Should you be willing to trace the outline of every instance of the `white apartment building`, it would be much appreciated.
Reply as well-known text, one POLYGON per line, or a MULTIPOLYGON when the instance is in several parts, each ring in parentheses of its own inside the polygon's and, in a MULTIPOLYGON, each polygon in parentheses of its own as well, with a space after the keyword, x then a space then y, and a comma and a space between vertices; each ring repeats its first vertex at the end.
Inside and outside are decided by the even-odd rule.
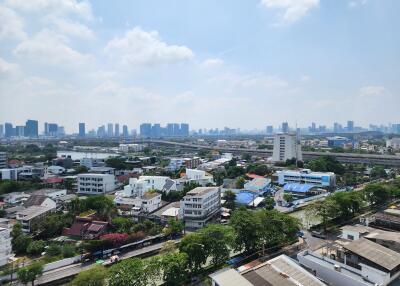
POLYGON ((7 168, 7 153, 5 152, 0 152, 0 169, 4 169, 7 168))
POLYGON ((287 183, 292 183, 309 184, 314 185, 319 187, 334 188, 336 185, 336 175, 331 172, 314 172, 309 169, 303 169, 299 170, 287 170, 277 171, 276 173, 278 177, 278 184, 283 185, 287 183))
POLYGON ((116 196, 133 197, 140 197, 149 190, 152 189, 162 191, 167 183, 173 185, 168 187, 168 191, 176 191, 176 181, 171 179, 166 176, 140 176, 139 179, 135 178, 130 178, 128 185, 124 187, 124 190, 116 192, 116 196))
POLYGON ((53 174, 54 175, 58 175, 62 174, 66 172, 66 169, 63 167, 54 165, 52 166, 47 167, 46 172, 47 173, 53 174))
POLYGON ((86 174, 78 174, 78 189, 77 193, 82 194, 94 194, 92 195, 100 194, 104 194, 113 191, 115 188, 115 176, 110 174, 85 173, 86 174))
POLYGON ((154 192, 146 192, 140 197, 134 197, 136 198, 128 197, 123 197, 119 196, 115 197, 114 202, 116 206, 122 209, 128 210, 134 210, 141 211, 147 213, 153 212, 154 210, 158 209, 161 205, 161 194, 154 192))
POLYGON ((9 227, 5 227, 1 226, 0 229, 0 267, 6 265, 9 261, 10 256, 11 258, 12 251, 10 229, 9 227))
POLYGON ((94 167, 101 167, 105 165, 104 159, 100 159, 88 157, 85 157, 80 159, 80 164, 81 166, 85 166, 86 168, 90 169, 94 167))
POLYGON ((124 153, 131 152, 138 152, 143 151, 143 150, 145 146, 142 144, 120 144, 118 149, 119 151, 124 153))
POLYGON ((207 175, 206 171, 194 169, 188 169, 187 167, 186 172, 186 174, 184 178, 190 181, 194 181, 198 183, 203 186, 205 186, 208 184, 214 184, 213 176, 211 175, 207 175))
POLYGON ((282 133, 280 134, 276 134, 274 138, 274 143, 272 161, 275 162, 284 162, 291 159, 296 158, 300 161, 302 161, 302 157, 301 146, 297 139, 295 134, 282 133))
POLYGON ((12 180, 16 181, 18 178, 18 174, 17 169, 12 169, 6 168, 4 169, 0 169, 0 180, 12 180))
POLYGON ((400 138, 393 138, 386 141, 386 147, 389 148, 389 147, 393 149, 394 150, 400 150, 400 138))
POLYGON ((52 207, 46 206, 40 206, 34 205, 22 210, 17 212, 16 215, 16 220, 21 223, 22 227, 22 231, 26 233, 30 233, 33 229, 33 227, 48 215, 56 210, 57 209, 52 207))
POLYGON ((221 207, 221 193, 219 187, 198 187, 188 192, 180 202, 180 218, 184 220, 186 228, 201 228, 214 216, 220 211, 221 207))

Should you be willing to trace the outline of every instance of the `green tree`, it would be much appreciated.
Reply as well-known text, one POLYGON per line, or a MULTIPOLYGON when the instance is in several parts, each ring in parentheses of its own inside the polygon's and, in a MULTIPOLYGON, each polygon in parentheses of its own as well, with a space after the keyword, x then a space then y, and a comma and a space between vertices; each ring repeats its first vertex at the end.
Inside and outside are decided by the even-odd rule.
POLYGON ((74 278, 70 284, 70 286, 106 286, 107 270, 104 266, 96 265, 88 270, 82 271, 74 278))
POLYGON ((29 265, 25 267, 19 269, 17 273, 18 274, 18 278, 22 283, 26 284, 30 282, 31 282, 32 286, 34 286, 34 282, 38 277, 42 275, 43 271, 43 267, 41 263, 37 262, 34 262, 29 265))
POLYGON ((292 193, 284 193, 283 195, 283 199, 288 203, 294 202, 293 201, 294 199, 292 193))
POLYGON ((223 200, 224 198, 225 202, 225 207, 230 209, 233 210, 235 209, 235 205, 236 195, 232 190, 228 190, 224 192, 223 200))
POLYGON ((374 166, 372 169, 370 174, 372 179, 386 178, 387 176, 387 174, 383 166, 374 166))
POLYGON ((206 263, 209 254, 205 251, 204 238, 203 234, 199 232, 194 232, 188 234, 183 237, 179 246, 179 250, 187 254, 188 258, 188 267, 192 274, 196 274, 201 269, 202 265, 206 263))
POLYGON ((251 155, 247 153, 245 153, 241 156, 242 160, 246 160, 247 161, 251 160, 251 155))
POLYGON ((254 212, 250 211, 245 208, 240 208, 233 212, 230 220, 230 224, 233 228, 235 232, 234 243, 235 249, 242 252, 243 248, 246 252, 250 252, 258 248, 259 244, 259 239, 260 235, 259 231, 261 227, 260 223, 256 216, 254 212))
POLYGON ((50 257, 54 257, 60 255, 62 253, 62 249, 61 246, 58 245, 54 243, 52 244, 50 244, 46 251, 46 255, 50 257))
POLYGON ((13 228, 11 232, 12 240, 11 242, 13 251, 18 254, 25 254, 28 247, 32 240, 32 239, 24 234, 23 234, 22 230, 22 226, 19 222, 13 226, 13 228))
POLYGON ((76 253, 75 254, 75 249, 72 245, 66 244, 64 246, 63 244, 62 251, 62 255, 64 258, 68 258, 73 257, 76 253))
POLYGON ((28 245, 27 249, 27 253, 31 255, 40 255, 44 250, 46 245, 45 241, 41 240, 36 240, 38 241, 33 241, 28 245))
POLYGON ((74 168, 76 173, 79 174, 83 173, 87 173, 88 172, 88 168, 85 166, 80 165, 74 168))
POLYGON ((169 219, 168 222, 167 226, 164 230, 165 235, 169 235, 173 236, 176 235, 181 234, 184 228, 184 225, 182 221, 174 219, 169 219))
POLYGON ((72 216, 68 214, 52 214, 48 216, 38 224, 38 229, 40 233, 40 237, 44 239, 47 239, 60 235, 65 227, 70 226, 73 222, 73 216, 72 216))
POLYGON ((243 178, 245 177, 241 177, 237 178, 237 179, 235 183, 235 187, 238 189, 243 189, 246 182, 247 181, 243 178))
POLYGON ((134 258, 130 259, 127 259, 120 262, 111 266, 109 270, 108 281, 108 286, 143 286, 154 285, 157 279, 158 271, 159 264, 153 260, 149 260, 149 261, 138 258, 134 258))
POLYGON ((184 283, 187 279, 187 273, 186 271, 188 263, 188 257, 186 253, 182 252, 178 252, 176 253, 171 253, 163 255, 161 261, 163 275, 163 279, 165 283, 165 285, 170 286, 175 286, 184 285, 184 283))
POLYGON ((116 232, 121 233, 130 233, 132 232, 132 228, 134 225, 133 219, 121 217, 117 217, 112 219, 112 223, 111 223, 116 232))
POLYGON ((363 189, 366 198, 371 205, 377 206, 386 203, 390 198, 390 191, 382 184, 369 184, 363 189))
POLYGON ((275 205, 275 201, 273 197, 266 197, 264 201, 265 205, 265 209, 268 210, 273 210, 275 205))
POLYGON ((106 166, 109 167, 114 168, 118 170, 124 170, 129 168, 125 162, 126 161, 124 158, 120 157, 110 157, 110 158, 106 160, 106 166))
POLYGON ((200 232, 204 239, 203 240, 204 250, 208 253, 212 260, 212 264, 219 265, 225 262, 229 258, 230 254, 230 247, 233 243, 233 230, 231 227, 217 224, 210 224, 200 230, 200 232))
POLYGON ((338 205, 334 200, 328 198, 326 199, 321 201, 317 201, 313 203, 308 206, 306 211, 308 215, 312 216, 312 215, 320 217, 322 221, 322 225, 324 226, 324 230, 326 231, 329 221, 337 217, 338 217, 340 209, 338 205))
POLYGON ((238 178, 236 177, 243 176, 245 173, 245 169, 243 167, 237 166, 228 166, 227 170, 226 168, 227 177, 233 179, 238 178))
POLYGON ((194 181, 189 181, 191 182, 186 182, 184 185, 183 190, 182 190, 180 195, 181 199, 183 197, 190 191, 197 187, 198 187, 202 186, 198 183, 194 181))

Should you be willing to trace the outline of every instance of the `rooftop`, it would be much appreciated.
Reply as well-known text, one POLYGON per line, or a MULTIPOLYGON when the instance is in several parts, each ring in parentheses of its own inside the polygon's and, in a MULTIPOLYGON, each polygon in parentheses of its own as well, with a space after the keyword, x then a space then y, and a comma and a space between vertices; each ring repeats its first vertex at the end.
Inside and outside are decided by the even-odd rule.
POLYGON ((35 206, 31 206, 23 210, 17 212, 17 217, 23 216, 24 221, 25 220, 29 220, 49 211, 53 209, 54 208, 42 206, 38 206, 34 205, 35 206))
POLYGON ((216 187, 196 187, 196 188, 188 192, 186 195, 203 195, 208 193, 211 192, 218 190, 218 188, 216 187))
POLYGON ((346 249, 374 263, 381 266, 386 269, 390 271, 400 265, 400 253, 398 253, 385 247, 364 238, 361 238, 353 242, 343 246, 346 249))
POLYGON ((146 192, 142 195, 142 199, 148 200, 156 197, 160 196, 162 195, 156 192, 146 192))

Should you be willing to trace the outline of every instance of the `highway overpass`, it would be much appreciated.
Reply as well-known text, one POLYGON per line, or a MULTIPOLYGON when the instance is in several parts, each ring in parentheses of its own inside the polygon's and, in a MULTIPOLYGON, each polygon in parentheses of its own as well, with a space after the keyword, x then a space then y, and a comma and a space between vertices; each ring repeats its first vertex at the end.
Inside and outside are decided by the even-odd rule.
MULTIPOLYGON (((400 167, 400 156, 390 155, 365 154, 349 153, 341 153, 319 152, 302 152, 304 161, 311 160, 319 157, 328 155, 333 156, 337 158, 339 162, 344 163, 353 163, 376 164, 394 167, 400 167)), ((148 143, 157 146, 165 146, 178 147, 182 149, 200 149, 217 150, 223 152, 227 152, 232 153, 237 155, 245 153, 267 157, 272 156, 272 150, 260 149, 234 148, 226 147, 221 147, 180 142, 173 141, 159 140, 140 140, 135 143, 148 143)))

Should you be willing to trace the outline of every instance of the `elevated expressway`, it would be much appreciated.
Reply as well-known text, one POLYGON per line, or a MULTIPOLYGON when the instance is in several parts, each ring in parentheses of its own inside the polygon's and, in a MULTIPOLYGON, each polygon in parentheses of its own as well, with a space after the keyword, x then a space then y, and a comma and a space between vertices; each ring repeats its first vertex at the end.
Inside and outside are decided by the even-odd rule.
MULTIPOLYGON (((303 160, 311 160, 319 157, 328 155, 333 156, 337 158, 339 162, 344 163, 353 163, 376 164, 394 167, 400 167, 400 156, 390 155, 365 154, 349 153, 341 153, 319 152, 303 152, 303 160)), ((148 140, 141 140, 136 143, 148 143, 155 146, 164 146, 177 147, 189 150, 198 149, 219 150, 217 151, 232 153, 237 155, 245 153, 267 157, 272 156, 272 151, 263 149, 234 148, 226 147, 219 147, 215 146, 194 144, 181 142, 161 140, 156 140, 150 139, 148 140)))

